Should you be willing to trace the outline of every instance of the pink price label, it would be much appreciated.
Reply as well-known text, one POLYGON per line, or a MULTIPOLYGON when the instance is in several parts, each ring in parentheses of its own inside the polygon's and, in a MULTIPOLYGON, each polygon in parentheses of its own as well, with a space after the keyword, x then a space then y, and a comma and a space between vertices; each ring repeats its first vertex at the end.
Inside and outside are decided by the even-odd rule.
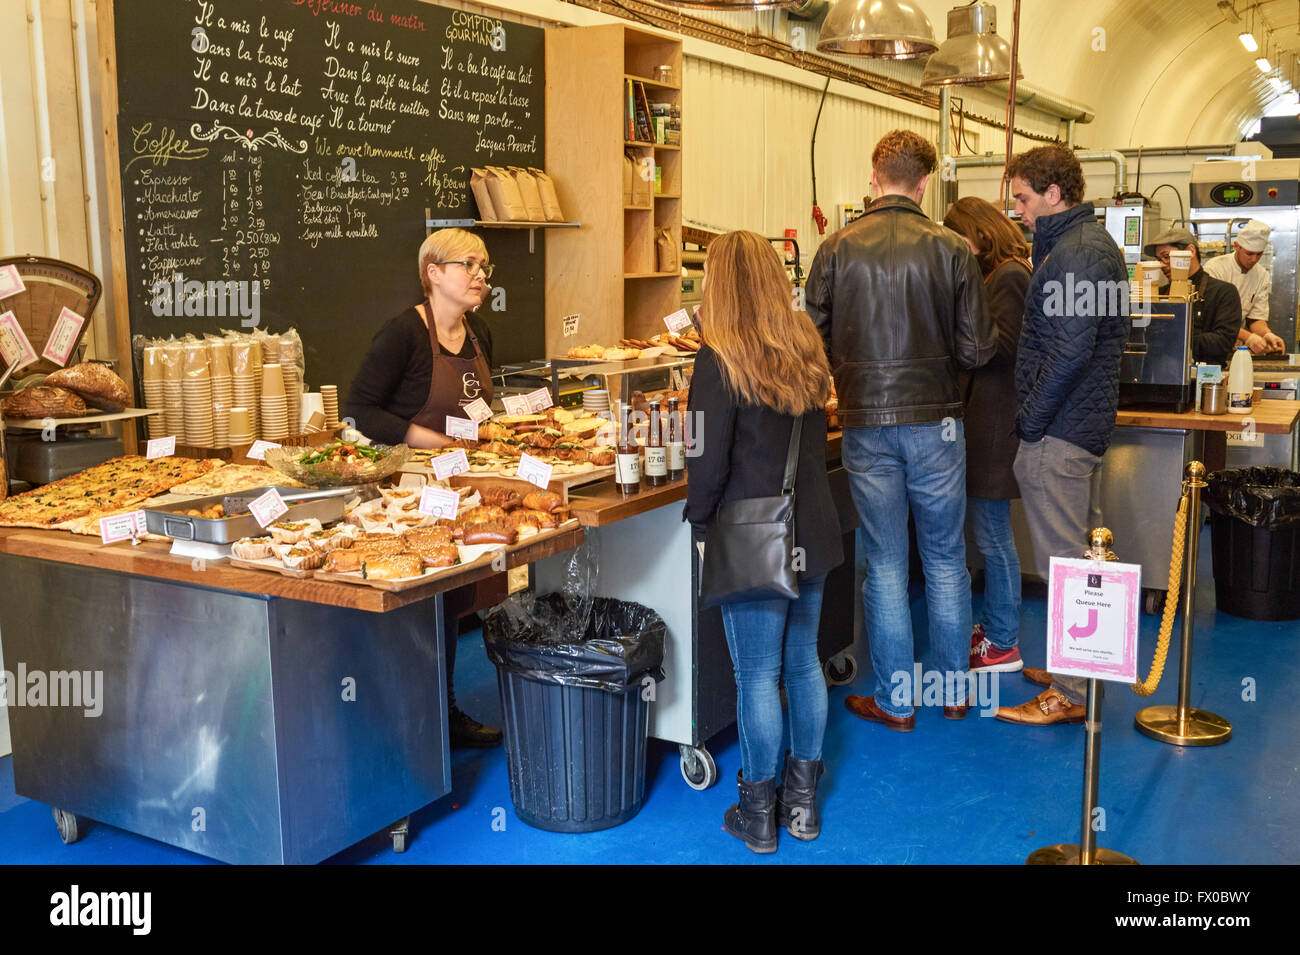
POLYGON ((547 488, 551 479, 553 467, 525 453, 521 457, 517 472, 517 477, 543 489, 547 488))
POLYGON ((7 366, 15 371, 37 360, 37 356, 13 312, 8 311, 0 315, 0 354, 7 366))
POLYGON ((250 459, 261 460, 265 460, 265 453, 272 448, 282 447, 279 444, 263 440, 256 440, 250 447, 245 456, 250 459))
POLYGON ((420 512, 439 518, 450 520, 455 520, 460 504, 460 497, 457 492, 441 488, 425 487, 422 492, 418 507, 420 512))
POLYGON ((525 396, 528 402, 529 409, 531 413, 538 413, 551 407, 553 403, 549 389, 543 387, 529 393, 525 396))
POLYGON ((464 449, 458 449, 432 459, 431 463, 436 479, 443 480, 455 475, 468 472, 470 470, 466 454, 464 449))
POLYGON ((99 522, 102 542, 106 545, 126 540, 131 540, 148 532, 145 512, 141 510, 131 512, 102 518, 99 522))
POLYGON ((287 512, 288 508, 276 489, 272 488, 262 495, 249 503, 249 509, 260 527, 265 528, 287 512))
POLYGON ((86 319, 64 306, 47 340, 46 346, 41 356, 61 366, 66 366, 86 319))
POLYGON ((450 438, 463 439, 474 441, 478 441, 478 423, 472 419, 446 416, 445 434, 450 438))
POLYGON ((530 413, 529 401, 526 395, 512 395, 510 396, 504 396, 502 400, 505 411, 508 415, 521 415, 530 413))
POLYGON ((664 321, 669 331, 675 333, 691 326, 692 322, 690 316, 684 308, 679 310, 665 317, 664 321))
POLYGON ((16 265, 8 265, 0 269, 0 300, 25 291, 25 285, 18 270, 16 265))
POLYGON ((147 444, 147 450, 146 457, 150 459, 174 455, 176 440, 175 435, 162 438, 150 439, 147 444))
POLYGON ((490 407, 482 398, 478 398, 473 401, 465 405, 462 410, 470 419, 476 423, 480 423, 493 415, 490 407))

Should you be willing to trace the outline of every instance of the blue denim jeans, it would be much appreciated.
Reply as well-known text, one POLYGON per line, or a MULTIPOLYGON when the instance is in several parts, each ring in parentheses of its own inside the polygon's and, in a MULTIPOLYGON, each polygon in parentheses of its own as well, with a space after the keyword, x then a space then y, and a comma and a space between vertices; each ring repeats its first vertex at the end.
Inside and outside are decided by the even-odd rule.
POLYGON ((863 587, 864 619, 876 680, 875 701, 888 714, 904 718, 914 713, 910 699, 901 707, 890 700, 896 674, 905 674, 910 682, 915 656, 908 591, 909 569, 908 509, 915 520, 917 540, 925 575, 932 666, 944 674, 945 706, 965 703, 972 620, 970 581, 965 559, 965 442, 961 421, 947 421, 889 427, 844 429, 841 455, 864 533, 858 537, 868 564, 863 587))
POLYGON ((737 713, 744 779, 755 783, 773 778, 777 774, 784 728, 778 683, 783 677, 789 710, 790 748, 795 759, 820 760, 827 717, 827 693, 817 647, 825 575, 799 580, 800 598, 728 603, 720 607, 738 689, 737 713))
POLYGON ((1020 564, 1011 525, 1010 500, 970 497, 966 503, 977 546, 985 560, 985 583, 983 613, 980 621, 992 646, 1003 651, 1017 647, 1022 596, 1020 564))

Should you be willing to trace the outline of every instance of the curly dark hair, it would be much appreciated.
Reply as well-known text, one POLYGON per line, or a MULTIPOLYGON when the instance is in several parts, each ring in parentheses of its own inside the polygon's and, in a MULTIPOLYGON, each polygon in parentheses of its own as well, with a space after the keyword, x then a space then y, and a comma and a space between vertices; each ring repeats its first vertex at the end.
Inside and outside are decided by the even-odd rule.
POLYGON ((1063 145, 1054 144, 1035 148, 1023 153, 1015 155, 1007 169, 1007 176, 1023 179, 1039 195, 1044 194, 1049 186, 1055 184, 1060 190, 1062 198, 1068 205, 1076 205, 1083 200, 1085 180, 1080 163, 1071 149, 1063 145))
POLYGON ((925 175, 933 173, 937 166, 937 155, 934 145, 912 130, 896 129, 885 134, 874 147, 871 159, 878 181, 894 186, 915 189, 925 175))

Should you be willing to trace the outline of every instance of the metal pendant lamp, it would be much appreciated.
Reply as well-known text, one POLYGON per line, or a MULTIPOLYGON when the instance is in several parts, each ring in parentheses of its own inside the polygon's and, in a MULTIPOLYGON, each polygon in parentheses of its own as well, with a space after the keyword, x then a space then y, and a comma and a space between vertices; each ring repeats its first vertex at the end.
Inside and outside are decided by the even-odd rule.
MULTIPOLYGON (((950 10, 947 15, 948 37, 927 62, 921 82, 921 86, 977 85, 1011 78, 1011 44, 996 34, 996 8, 990 3, 979 2, 950 10)), ((1017 69, 1017 79, 1023 78, 1023 71, 1017 69)))
POLYGON ((757 11, 788 8, 799 5, 804 0, 655 0, 663 5, 675 7, 732 12, 757 11))
POLYGON ((914 0, 837 0, 824 22, 817 44, 817 52, 851 54, 882 59, 914 59, 933 54, 938 48, 931 22, 914 0))

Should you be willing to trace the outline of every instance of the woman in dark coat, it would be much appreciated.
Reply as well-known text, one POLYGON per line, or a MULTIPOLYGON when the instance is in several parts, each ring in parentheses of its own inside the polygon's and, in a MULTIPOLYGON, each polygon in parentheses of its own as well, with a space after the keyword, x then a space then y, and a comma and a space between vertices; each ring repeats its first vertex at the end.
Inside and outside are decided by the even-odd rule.
POLYGON ((703 343, 695 363, 688 405, 700 454, 687 460, 689 483, 685 516, 704 545, 703 560, 709 561, 708 527, 723 503, 780 494, 786 457, 796 416, 802 420, 795 488, 795 570, 799 571, 799 597, 726 602, 720 606, 737 684, 737 715, 742 757, 738 802, 725 812, 724 827, 754 851, 767 854, 777 849, 777 825, 803 841, 817 838, 820 826, 815 801, 827 714, 827 694, 816 647, 825 575, 843 560, 839 526, 827 478, 825 404, 831 392, 831 377, 821 340, 806 312, 793 310, 791 284, 771 243, 752 232, 732 232, 711 242, 706 260, 701 319, 703 343), (783 680, 788 700, 790 744, 779 792, 775 777, 781 753, 784 724, 778 686, 783 680))
POLYGON ((995 358, 972 374, 966 393, 964 426, 967 440, 967 505, 977 545, 985 560, 985 590, 982 620, 973 629, 970 669, 997 672, 1021 670, 1023 663, 1018 647, 1021 589, 1020 566, 1011 527, 1010 502, 1020 495, 1012 467, 1019 447, 1014 426, 1017 409, 1014 370, 1030 272, 1028 247, 1017 227, 992 204, 976 197, 962 197, 950 209, 943 223, 966 238, 983 271, 990 312, 996 325, 998 340, 995 358))

